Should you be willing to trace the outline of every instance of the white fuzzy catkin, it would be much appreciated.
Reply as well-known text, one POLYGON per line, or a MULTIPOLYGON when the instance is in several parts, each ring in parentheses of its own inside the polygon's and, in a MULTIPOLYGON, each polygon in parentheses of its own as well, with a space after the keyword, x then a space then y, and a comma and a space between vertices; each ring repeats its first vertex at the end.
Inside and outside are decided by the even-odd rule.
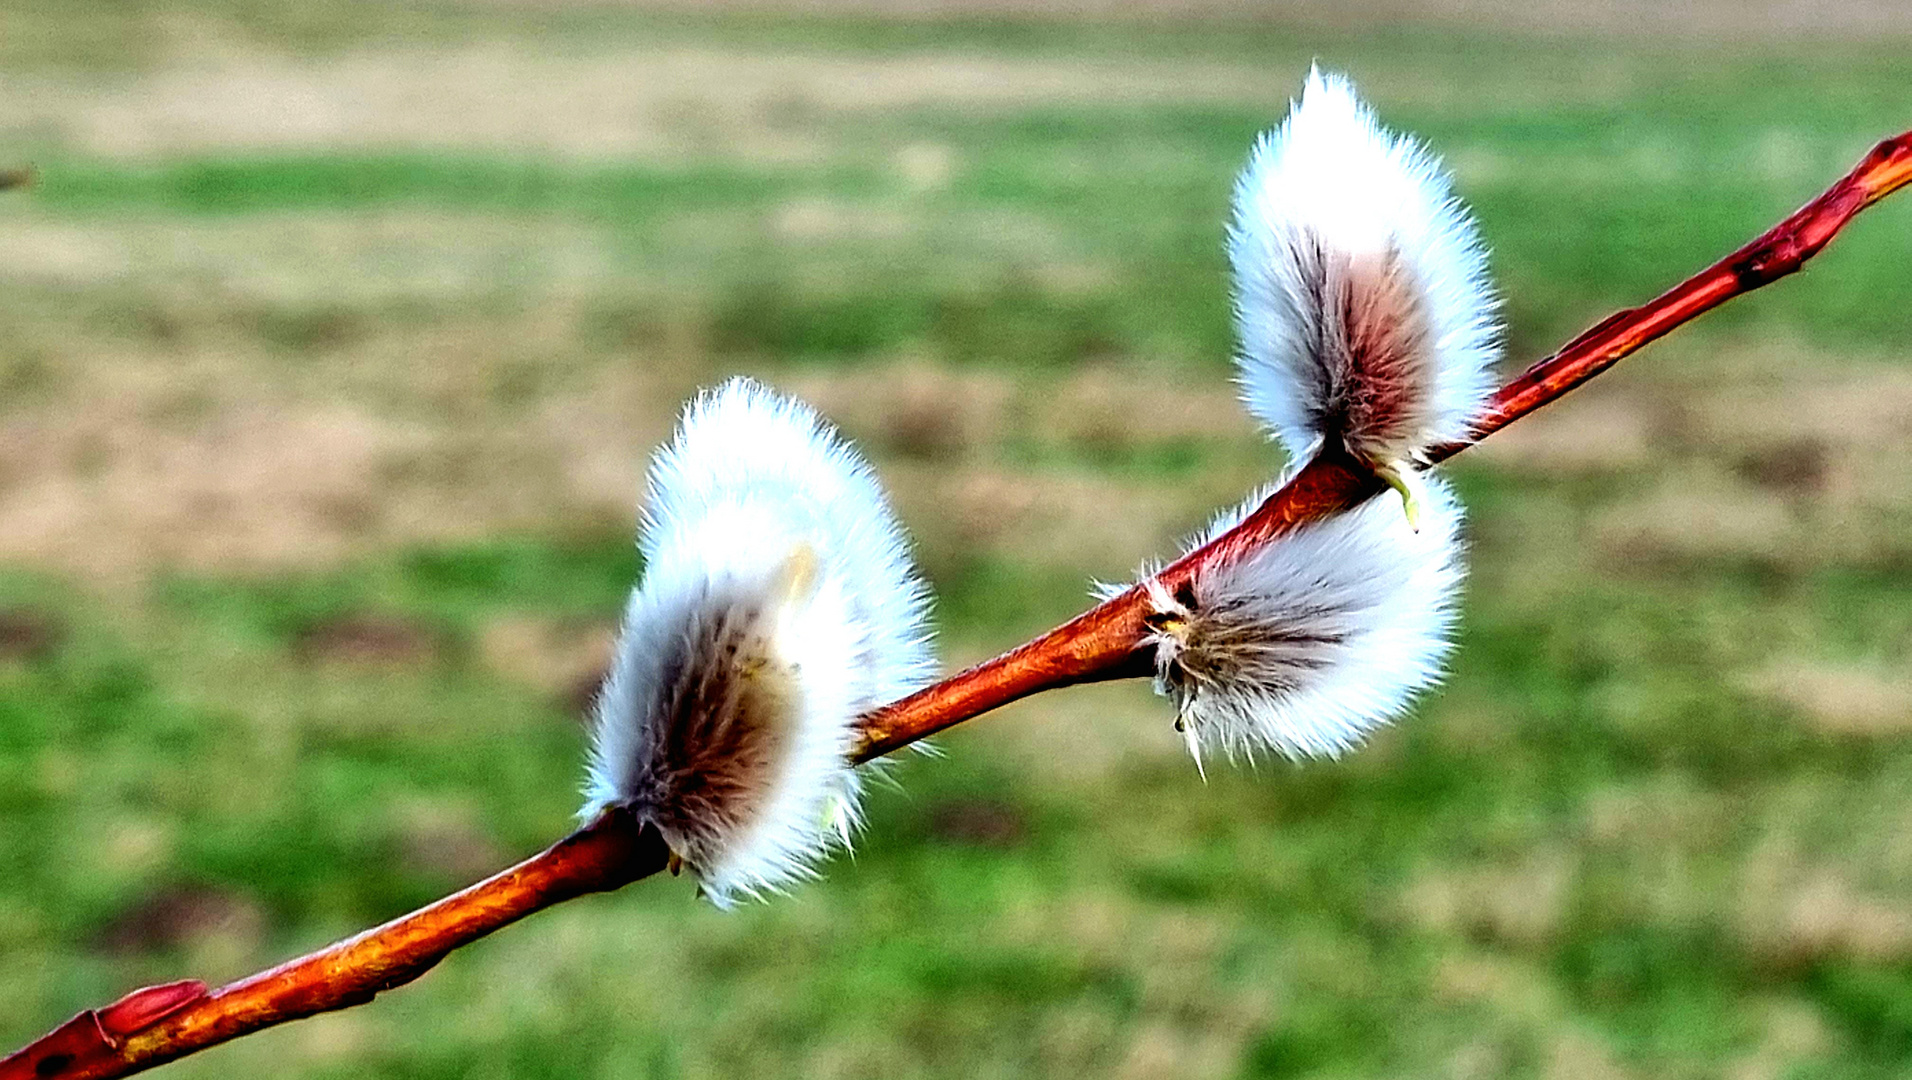
MULTIPOLYGON (((1439 682, 1462 576, 1459 504, 1442 480, 1423 479, 1423 517, 1418 531, 1385 499, 1371 499, 1347 513, 1301 526, 1234 560, 1205 567, 1172 594, 1151 576, 1144 579, 1151 607, 1149 622, 1157 663, 1157 689, 1176 703, 1179 724, 1199 765, 1204 750, 1219 750, 1232 758, 1270 750, 1291 758, 1338 755, 1401 712, 1415 693, 1439 682)), ((1232 527, 1269 493, 1265 492, 1216 520, 1198 544, 1232 527)))
POLYGON ((1465 437, 1492 389, 1492 367, 1500 350, 1496 305, 1477 228, 1451 191, 1439 161, 1416 141, 1385 131, 1345 77, 1313 70, 1285 122, 1260 140, 1236 186, 1228 244, 1240 341, 1239 380, 1248 409, 1272 429, 1294 458, 1305 458, 1336 439, 1373 466, 1399 467, 1432 445, 1465 437))
POLYGON ((809 408, 744 378, 701 395, 688 407, 676 438, 653 459, 639 541, 645 572, 629 603, 612 671, 599 698, 585 817, 619 803, 656 826, 714 903, 727 907, 740 895, 756 896, 809 876, 830 847, 847 844, 857 820, 860 781, 849 761, 859 715, 919 688, 934 671, 925 627, 927 594, 910 561, 907 542, 867 464, 809 408))

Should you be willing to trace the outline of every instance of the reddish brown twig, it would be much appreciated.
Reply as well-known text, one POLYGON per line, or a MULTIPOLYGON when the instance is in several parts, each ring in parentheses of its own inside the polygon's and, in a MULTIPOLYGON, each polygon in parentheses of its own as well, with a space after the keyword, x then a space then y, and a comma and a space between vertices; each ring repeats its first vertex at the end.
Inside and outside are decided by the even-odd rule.
MULTIPOLYGON (((336 945, 209 993, 199 983, 180 983, 138 991, 105 1009, 87 1011, 0 1063, 0 1080, 78 1080, 128 1075, 268 1026, 356 1004, 419 976, 451 951, 536 911, 584 893, 614 889, 663 869, 668 855, 660 836, 614 810, 537 856, 444 900, 336 945)), ((1431 460, 1440 461, 1564 394, 1632 352, 1717 305, 1795 271, 1865 207, 1912 181, 1912 131, 1877 146, 1853 171, 1805 207, 1745 247, 1642 307, 1609 317, 1501 388, 1470 439, 1435 449, 1431 460)), ((1040 690, 1149 673, 1152 661, 1144 650, 1143 597, 1133 588, 1009 653, 965 671, 868 716, 859 760, 868 760, 1040 690)), ((1384 489, 1372 474, 1346 458, 1324 457, 1311 463, 1234 529, 1164 569, 1158 577, 1172 590, 1208 560, 1232 557, 1297 525, 1349 509, 1384 489)))
POLYGON ((210 992, 200 983, 181 983, 139 991, 104 1009, 88 1011, 0 1063, 0 1080, 125 1076, 269 1026, 370 1001, 378 993, 418 978, 453 950, 548 906, 592 892, 613 890, 661 869, 668 853, 660 836, 619 811, 612 811, 538 855, 436 903, 332 946, 210 992))

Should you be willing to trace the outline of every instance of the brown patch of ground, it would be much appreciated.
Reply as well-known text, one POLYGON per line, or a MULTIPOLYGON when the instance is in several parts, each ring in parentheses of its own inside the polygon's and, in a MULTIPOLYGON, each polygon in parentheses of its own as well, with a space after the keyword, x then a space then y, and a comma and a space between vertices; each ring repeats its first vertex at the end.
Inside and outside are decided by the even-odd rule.
POLYGON ((1882 461, 1899 460, 1912 451, 1912 375, 1886 364, 1854 363, 1807 353, 1787 359, 1748 358, 1757 366, 1784 365, 1741 381, 1709 385, 1704 395, 1690 395, 1685 404, 1691 428, 1686 436, 1692 445, 1706 448, 1755 484, 1797 498, 1812 497, 1835 509, 1904 505, 1912 493, 1897 470, 1879 467, 1882 461))
POLYGON ((1687 385, 1662 385, 1631 420, 1624 411, 1602 418, 1603 402, 1628 400, 1595 392, 1591 418, 1577 419, 1585 403, 1578 396, 1558 406, 1558 420, 1545 413, 1488 442, 1487 457, 1515 469, 1560 456, 1551 432, 1567 432, 1559 442, 1570 456, 1605 469, 1605 428, 1645 432, 1644 456, 1629 452, 1616 460, 1639 474, 1655 466, 1652 488, 1610 502, 1597 511, 1594 528, 1598 550, 1619 563, 1735 559, 1795 570, 1838 563, 1897 563, 1908 554, 1904 522, 1912 513, 1912 489, 1901 471, 1883 464, 1912 455, 1912 378, 1890 366, 1789 348, 1728 350, 1712 361, 1722 367, 1687 385))
POLYGON ((0 488, 0 557, 109 575, 159 564, 238 567, 320 560, 342 554, 359 538, 375 531, 382 510, 376 503, 381 465, 409 441, 402 429, 351 409, 315 407, 298 410, 239 405, 193 426, 157 421, 136 402, 123 400, 0 420, 0 454, 9 464, 8 483, 0 488))
POLYGON ((1749 450, 1740 456, 1735 464, 1735 471, 1739 477, 1757 486, 1785 496, 1801 498, 1815 496, 1827 490, 1832 466, 1830 450, 1821 439, 1808 437, 1749 450))
POLYGON ((1637 1075, 1623 1066, 1609 1043, 1592 1032, 1568 1028, 1557 1032, 1550 1040, 1544 1069, 1541 1074, 1547 1080, 1632 1080, 1637 1075))
MULTIPOLYGON (((1092 363, 1080 368, 1057 386, 1043 389, 1034 403, 1033 429, 1056 441, 1094 448, 1115 449, 1181 440, 1212 443, 1242 443, 1257 440, 1257 429, 1228 380, 1219 377, 1203 382, 1168 378, 1159 372, 1092 363)), ((1271 472, 1278 455, 1270 449, 1271 472)))
MULTIPOLYGON (((136 157, 241 150, 503 149, 576 158, 726 156, 786 164, 820 159, 827 147, 800 117, 890 112, 929 105, 991 110, 1035 104, 1258 100, 1276 108, 1292 93, 1304 59, 1277 68, 1203 60, 1043 58, 946 54, 867 56, 790 52, 773 54, 686 48, 553 57, 504 47, 379 50, 311 60, 259 56, 169 67, 131 82, 17 78, 0 85, 0 130, 50 132, 89 154, 136 157)), ((935 170, 912 166, 919 178, 935 170)))
POLYGON ((1462 871, 1430 871, 1417 876, 1401 898, 1402 909, 1412 924, 1448 935, 1460 935, 1486 941, 1526 945, 1549 942, 1559 930, 1573 879, 1573 867, 1562 854, 1543 852, 1515 867, 1462 871))
POLYGON ((1678 483, 1669 483, 1649 495, 1619 503, 1603 512, 1595 527, 1602 547, 1622 562, 1654 562, 1668 559, 1778 557, 1797 549, 1799 522, 1784 499, 1710 478, 1688 476, 1678 483))
POLYGON ((1809 965, 1832 957, 1876 963, 1900 963, 1912 954, 1912 910, 1855 888, 1851 882, 1833 871, 1821 869, 1793 876, 1772 889, 1762 888, 1764 881, 1746 890, 1740 921, 1742 934, 1757 953, 1788 968, 1809 965))
MULTIPOLYGON (((1106 575, 1123 576, 1141 560, 1173 554, 1177 538, 1196 529, 1209 511, 1234 502, 1262 477, 1252 475, 1230 480, 1231 469, 1213 469, 1185 484, 1165 483, 1157 476, 1110 476, 1109 463, 1163 448, 1237 451, 1260 440, 1226 382, 1192 389, 1152 370, 1096 363, 1060 379, 1024 380, 1009 372, 908 359, 885 367, 809 374, 788 385, 876 453, 905 520, 932 550, 999 553, 1038 564, 1089 568, 1106 575), (1033 463, 1004 461, 1004 447, 1026 447, 1043 459, 1033 463)), ((1266 450, 1266 474, 1275 473, 1280 455, 1266 450)))
POLYGON ((1003 372, 958 368, 921 359, 907 359, 877 371, 863 370, 808 374, 791 382, 789 388, 841 427, 846 434, 878 451, 905 458, 948 461, 977 458, 998 443, 1013 422, 1012 412, 1018 392, 1016 381, 1003 372))
POLYGON ((1744 681, 1751 690, 1792 710, 1822 731, 1843 736, 1899 737, 1912 730, 1912 682, 1901 671, 1874 666, 1793 660, 1781 662, 1750 676, 1744 681))
POLYGON ((39 660, 50 656, 63 642, 66 632, 65 625, 54 615, 33 609, 16 607, 0 609, 0 660, 12 659, 39 660))
POLYGON ((486 663, 507 676, 535 686, 558 701, 579 719, 586 719, 613 658, 617 627, 607 623, 579 620, 555 620, 516 615, 491 622, 482 632, 480 648, 486 663))
POLYGON ((1002 555, 1029 564, 1123 577, 1141 561, 1172 553, 1177 534, 1192 528, 1189 493, 1167 489, 1164 485, 1115 480, 1087 472, 1040 472, 978 466, 972 469, 925 471, 896 469, 898 499, 905 517, 925 543, 946 551, 1002 555))
POLYGON ((123 954, 198 947, 213 938, 241 943, 248 952, 257 945, 265 929, 265 917, 258 905, 237 892, 205 886, 174 886, 145 897, 100 929, 95 943, 106 951, 123 954))
POLYGON ((1668 776, 1639 784, 1616 784, 1594 792, 1585 805, 1584 822, 1588 838, 1598 845, 1645 850, 1658 859, 1680 850, 1705 850, 1727 841, 1736 822, 1728 799, 1668 776))
POLYGON ((1025 814, 1010 804, 982 798, 943 800, 931 806, 928 813, 928 828, 931 836, 945 842, 1000 849, 1013 848, 1026 838, 1029 828, 1025 814))
POLYGON ((302 1056, 309 1060, 344 1063, 346 1059, 359 1058, 377 1037, 373 1032, 371 1022, 356 1012, 333 1012, 310 1017, 295 1026, 297 1045, 302 1056))
POLYGON ((6 257, 0 278, 30 284, 106 286, 132 282, 148 293, 137 302, 164 315, 167 301, 186 309, 172 314, 177 318, 215 324, 244 317, 244 300, 272 306, 320 305, 339 313, 401 299, 417 302, 493 295, 499 286, 498 266, 509 265, 517 287, 525 283, 566 295, 603 284, 615 271, 603 232, 582 223, 545 219, 529 221, 493 214, 372 208, 340 212, 274 212, 228 218, 120 217, 108 223, 54 219, 29 212, 8 216, 6 257), (189 283, 195 307, 181 294, 180 283, 189 283))
POLYGON ((1633 395, 1609 392, 1597 384, 1576 392, 1570 400, 1526 418, 1491 437, 1470 455, 1504 468, 1529 472, 1573 475, 1635 469, 1651 463, 1656 441, 1651 411, 1633 395))
POLYGON ((439 655, 442 643, 434 631, 415 622, 391 615, 352 614, 317 621, 299 629, 293 636, 291 647, 294 657, 309 663, 333 662, 374 665, 415 666, 433 662, 439 655))
POLYGON ((1730 1062, 1723 1073, 1727 1080, 1778 1080, 1796 1073, 1797 1067, 1803 1060, 1822 1053, 1835 1044, 1833 1034, 1815 1006, 1805 1000, 1777 999, 1765 1004, 1762 1010, 1762 1032, 1758 1042, 1751 1050, 1730 1062))
MULTIPOLYGON (((1106 795, 1111 775, 1138 764, 1178 771, 1191 783, 1200 783, 1195 766, 1188 757, 1182 737, 1173 731, 1174 710, 1153 693, 1146 681, 1098 683, 1008 706, 1015 718, 993 726, 987 735, 992 753, 1022 769, 1038 772, 1053 789, 1075 791, 1086 799, 1106 795)), ((987 657, 994 649, 947 657, 951 670, 987 657)))
POLYGON ((279 385, 285 365, 224 343, 199 350, 209 360, 167 369, 162 356, 125 361, 117 351, 72 366, 45 404, 0 414, 0 559, 83 574, 105 583, 137 580, 160 566, 240 572, 329 564, 401 544, 455 541, 533 528, 544 531, 630 522, 645 458, 683 399, 675 383, 695 381, 695 371, 659 380, 648 365, 619 365, 608 376, 545 392, 528 407, 495 391, 513 370, 509 360, 468 343, 379 335, 317 377, 322 389, 279 385))
POLYGON ((483 828, 476 812, 469 806, 457 803, 419 801, 400 806, 396 812, 400 856, 407 865, 430 869, 459 884, 477 880, 501 869, 507 864, 507 856, 483 828))
POLYGON ((1434 970, 1430 985, 1436 994, 1453 1001, 1486 1003, 1503 1015, 1533 1026, 1551 1025, 1566 1008, 1560 997, 1560 989, 1542 973, 1505 955, 1483 952, 1452 955, 1443 958, 1434 970))
MULTIPOLYGON (((525 529, 630 528, 647 458, 696 384, 715 378, 707 358, 664 353, 650 363, 591 363, 551 370, 523 402, 498 393, 516 368, 495 342, 504 333, 562 348, 563 328, 515 325, 496 334, 384 331, 346 345, 316 372, 304 373, 221 339, 193 343, 195 361, 183 367, 161 352, 94 351, 63 371, 47 402, 0 415, 0 559, 78 572, 106 582, 139 580, 158 567, 252 571, 331 564, 401 544, 455 541, 525 529)), ((1212 507, 1232 501, 1258 478, 1209 469, 1187 484, 1164 484, 1155 475, 1110 476, 1103 458, 1161 445, 1236 448, 1257 439, 1225 388, 1178 390, 1159 376, 1093 368, 1062 380, 1020 383, 1007 374, 915 362, 781 380, 869 446, 912 529, 940 552, 992 552, 1109 575, 1123 575, 1142 558, 1162 555, 1212 507), (1028 464, 997 461, 1012 443, 1033 447, 1043 460, 1028 464)))

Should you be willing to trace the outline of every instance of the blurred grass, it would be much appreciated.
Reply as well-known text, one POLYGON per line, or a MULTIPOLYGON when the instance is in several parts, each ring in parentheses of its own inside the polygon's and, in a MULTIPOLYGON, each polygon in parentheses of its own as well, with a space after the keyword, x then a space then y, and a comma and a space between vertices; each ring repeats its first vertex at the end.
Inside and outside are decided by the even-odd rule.
MULTIPOLYGON (((1892 94, 1912 73, 1895 43, 1771 42, 1728 49, 1605 38, 1520 39, 1487 31, 658 14, 618 7, 69 4, 0 6, 0 151, 31 156, 42 182, 0 205, 0 1042, 16 1042, 142 981, 232 977, 418 905, 548 841, 569 826, 584 736, 576 717, 637 564, 627 537, 643 458, 691 387, 741 369, 811 397, 872 451, 922 546, 951 663, 983 656, 1080 609, 1086 577, 1118 577, 1272 472, 1276 461, 1230 402, 1222 222, 1233 173, 1314 56, 1354 71, 1388 116, 1447 155, 1493 246, 1520 363, 1743 242, 1907 122, 1892 94), (629 66, 632 106, 552 132, 601 89, 566 73, 629 66)), ((856 857, 779 903, 719 917, 665 882, 573 904, 462 953, 413 989, 168 1067, 176 1075, 580 1076, 1877 1077, 1899 1075, 1912 1043, 1912 860, 1903 795, 1912 776, 1912 486, 1893 465, 1912 444, 1907 205, 1873 211, 1801 277, 1733 305, 1455 466, 1472 511, 1475 574, 1454 679, 1404 723, 1344 762, 1191 772, 1161 706, 1138 687, 1089 688, 1019 705, 943 739, 946 757, 898 764, 856 857)))

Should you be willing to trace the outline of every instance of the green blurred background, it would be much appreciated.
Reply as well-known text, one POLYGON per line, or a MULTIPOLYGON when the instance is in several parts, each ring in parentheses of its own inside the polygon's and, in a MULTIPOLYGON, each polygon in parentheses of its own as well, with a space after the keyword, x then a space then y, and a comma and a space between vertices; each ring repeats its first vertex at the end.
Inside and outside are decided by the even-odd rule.
MULTIPOLYGON (((145 981, 235 977, 429 901, 561 835, 578 803, 582 712, 637 565, 629 539, 644 460, 693 388, 744 371, 811 399, 871 452, 922 548, 949 666, 975 661, 1081 609, 1090 577, 1119 578, 1272 473, 1279 462, 1232 400, 1221 230, 1233 175, 1315 58, 1351 72, 1386 117, 1442 152, 1480 218, 1509 304, 1511 367, 1738 246, 1912 121, 1912 16, 1899 5, 1303 2, 1283 11, 1213 0, 949 8, 891 0, 718 4, 0 2, 0 167, 33 162, 41 183, 0 197, 0 1043, 12 1045, 145 981)), ((1411 717, 1344 762, 1214 769, 1202 784, 1145 686, 1069 690, 967 725, 875 792, 861 849, 788 899, 720 916, 670 879, 567 905, 458 954, 420 983, 363 1008, 282 1028, 168 1067, 184 1077, 1295 1077, 1791 1078, 1903 1076, 1912 1055, 1912 281, 1912 197, 1869 214, 1804 274, 1697 324, 1450 468, 1471 507, 1472 575, 1455 675, 1411 717)))

